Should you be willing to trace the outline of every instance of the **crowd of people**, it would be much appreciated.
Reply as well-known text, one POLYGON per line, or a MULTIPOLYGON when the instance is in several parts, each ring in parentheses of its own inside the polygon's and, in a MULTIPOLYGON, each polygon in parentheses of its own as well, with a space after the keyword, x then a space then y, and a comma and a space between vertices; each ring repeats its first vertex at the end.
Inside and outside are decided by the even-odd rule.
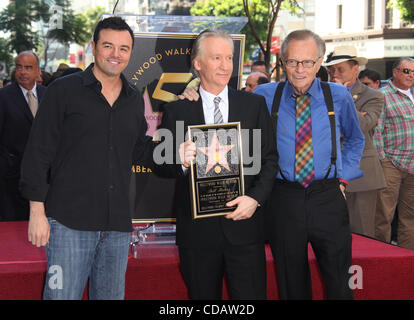
MULTIPOLYGON (((238 121, 250 133, 260 130, 260 172, 244 177, 245 193, 226 204, 235 210, 226 215, 196 220, 191 218, 188 169, 196 158, 197 150, 193 141, 174 139, 174 163, 150 163, 155 174, 176 179, 175 208, 180 266, 191 299, 221 299, 223 275, 227 277, 231 299, 266 299, 265 241, 269 242, 276 265, 279 294, 282 299, 312 299, 312 289, 308 259, 308 243, 312 245, 320 268, 328 299, 354 299, 348 283, 352 256, 352 232, 390 242, 392 220, 398 206, 398 245, 414 251, 414 59, 406 57, 395 60, 392 79, 381 88, 381 80, 374 70, 359 70, 369 62, 351 46, 338 46, 324 59, 326 49, 324 41, 310 30, 293 31, 282 42, 280 64, 287 80, 273 83, 264 62, 254 63, 244 91, 227 87, 233 71, 233 40, 226 31, 206 30, 199 34, 194 43, 191 54, 192 65, 199 80, 198 88, 187 88, 177 101, 166 105, 160 129, 167 129, 175 135, 176 121, 182 121, 185 125, 219 124, 238 121)), ((20 52, 15 61, 14 81, 0 90, 0 221, 29 220, 28 239, 34 246, 45 246, 48 266, 62 266, 64 287, 48 286, 52 273, 47 273, 44 290, 44 299, 81 299, 86 282, 89 278, 89 298, 94 299, 123 299, 130 233, 132 229, 128 193, 131 162, 150 158, 157 144, 148 136, 142 96, 121 74, 129 62, 135 37, 127 23, 119 17, 110 17, 99 22, 94 33, 92 45, 95 62, 85 70, 66 68, 53 77, 41 76, 38 57, 31 51, 20 52)), ((255 141, 251 136, 242 136, 249 146, 255 141)))

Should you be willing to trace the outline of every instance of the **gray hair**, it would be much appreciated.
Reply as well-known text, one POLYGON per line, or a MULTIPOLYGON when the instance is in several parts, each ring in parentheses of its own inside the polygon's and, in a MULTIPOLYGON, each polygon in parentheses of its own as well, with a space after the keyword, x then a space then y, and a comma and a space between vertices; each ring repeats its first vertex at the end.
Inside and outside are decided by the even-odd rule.
POLYGON ((399 68, 402 63, 407 61, 408 62, 414 62, 414 59, 413 59, 409 57, 403 57, 399 58, 395 61, 394 62, 392 68, 393 71, 394 69, 399 68))
POLYGON ((231 46, 233 52, 234 50, 234 45, 233 40, 229 33, 227 31, 223 30, 215 30, 207 29, 203 31, 197 36, 197 37, 194 42, 191 53, 191 61, 193 62, 195 58, 199 57, 202 53, 203 46, 202 45, 204 40, 211 37, 217 37, 222 38, 228 40, 228 41, 231 46))
POLYGON ((325 54, 326 49, 325 42, 320 36, 311 31, 306 29, 301 29, 303 30, 297 30, 290 33, 288 35, 284 40, 281 47, 281 53, 283 57, 286 57, 286 53, 289 42, 293 40, 306 40, 310 39, 310 38, 314 40, 318 48, 318 53, 319 57, 323 57, 325 54))

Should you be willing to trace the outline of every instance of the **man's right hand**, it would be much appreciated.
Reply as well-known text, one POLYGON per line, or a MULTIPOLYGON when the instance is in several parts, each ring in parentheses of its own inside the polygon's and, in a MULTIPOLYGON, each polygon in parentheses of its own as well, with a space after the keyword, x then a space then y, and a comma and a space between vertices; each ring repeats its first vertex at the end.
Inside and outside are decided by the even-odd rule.
POLYGON ((191 87, 187 87, 181 95, 178 95, 178 98, 181 100, 187 99, 191 101, 198 101, 199 97, 198 89, 197 87, 193 88, 191 87))
POLYGON ((34 245, 38 247, 45 246, 49 242, 50 230, 50 226, 45 213, 45 208, 43 202, 30 201, 30 214, 28 230, 28 240, 34 245))
POLYGON ((190 140, 185 141, 187 142, 181 144, 179 148, 179 150, 180 160, 183 166, 187 168, 190 167, 191 163, 195 158, 196 154, 196 147, 195 143, 190 140))

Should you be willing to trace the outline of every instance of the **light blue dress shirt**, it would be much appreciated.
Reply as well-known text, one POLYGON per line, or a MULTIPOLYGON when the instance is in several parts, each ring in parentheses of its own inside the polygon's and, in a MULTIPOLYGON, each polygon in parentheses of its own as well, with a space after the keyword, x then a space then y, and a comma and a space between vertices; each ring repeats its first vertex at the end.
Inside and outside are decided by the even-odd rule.
MULTIPOLYGON (((365 142, 364 136, 360 128, 355 106, 351 95, 343 85, 329 83, 333 99, 336 125, 337 145, 337 177, 349 181, 363 176, 363 172, 359 169, 361 157, 365 142), (341 135, 343 139, 342 148, 340 140, 341 135)), ((308 91, 311 98, 311 109, 315 180, 322 180, 328 171, 331 160, 331 131, 327 108, 319 79, 315 79, 308 91)), ((295 181, 294 167, 295 161, 296 113, 296 101, 293 96, 294 90, 288 81, 282 93, 277 128, 277 145, 279 156, 279 165, 284 177, 291 182, 295 181)), ((270 113, 274 96, 278 83, 268 83, 257 86, 254 93, 264 96, 270 113)), ((335 167, 332 167, 328 178, 334 178, 335 167)), ((282 178, 279 171, 277 178, 282 178)))

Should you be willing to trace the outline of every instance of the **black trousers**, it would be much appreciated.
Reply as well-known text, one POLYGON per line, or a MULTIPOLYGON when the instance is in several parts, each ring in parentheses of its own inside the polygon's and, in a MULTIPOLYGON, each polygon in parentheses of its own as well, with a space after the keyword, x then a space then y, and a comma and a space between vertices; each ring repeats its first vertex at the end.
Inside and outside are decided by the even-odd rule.
POLYGON ((226 275, 227 282, 230 298, 236 300, 266 300, 266 262, 264 244, 257 244, 238 246, 232 245, 226 241, 221 248, 187 248, 179 247, 180 265, 183 277, 189 292, 190 299, 197 300, 217 300, 222 299, 222 292, 223 276, 226 275))
POLYGON ((14 178, 8 179, 0 177, 0 221, 21 221, 29 219, 29 211, 30 213, 29 201, 23 198, 18 188, 19 178, 14 178))
POLYGON ((280 299, 312 299, 311 277, 308 262, 308 243, 311 243, 314 252, 323 278, 328 299, 353 299, 353 293, 348 283, 350 277, 349 270, 352 259, 352 238, 349 225, 349 219, 346 202, 340 190, 338 179, 316 180, 306 189, 299 184, 280 180, 276 180, 269 203, 267 214, 268 237, 276 267, 280 299))

